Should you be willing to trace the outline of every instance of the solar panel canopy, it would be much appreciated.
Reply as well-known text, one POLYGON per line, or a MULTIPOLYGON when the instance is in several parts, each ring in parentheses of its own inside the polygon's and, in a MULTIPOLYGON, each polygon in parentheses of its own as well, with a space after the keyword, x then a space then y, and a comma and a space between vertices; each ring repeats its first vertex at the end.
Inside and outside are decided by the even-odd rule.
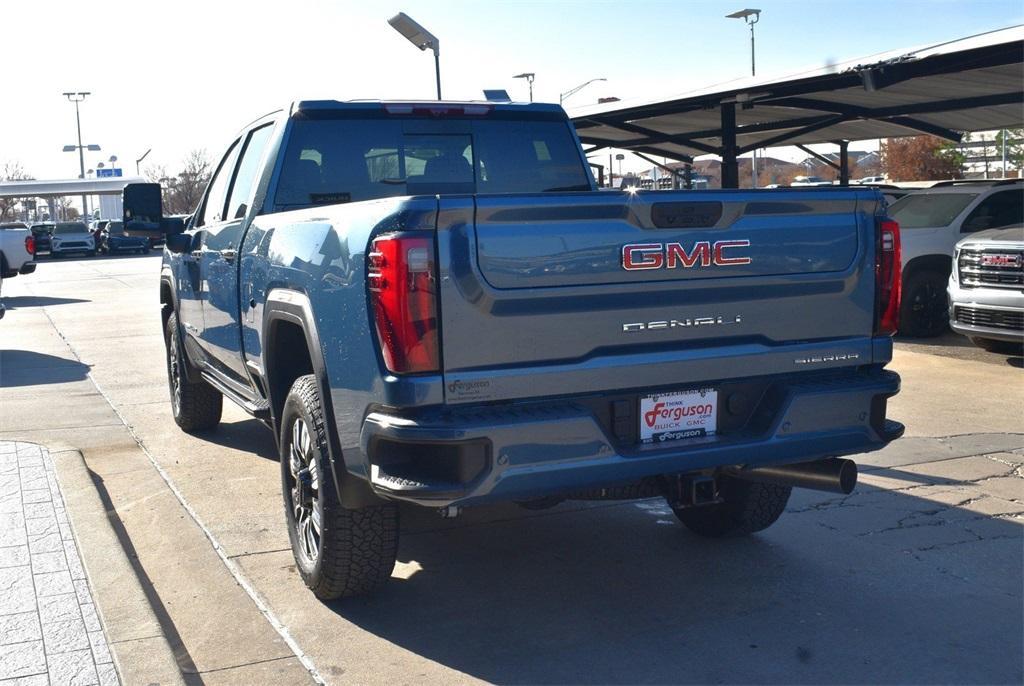
POLYGON ((582 107, 569 112, 588 151, 618 148, 688 160, 701 154, 737 155, 762 147, 932 134, 958 142, 962 133, 1024 126, 1024 26, 1016 26, 950 42, 908 50, 897 50, 778 78, 748 78, 667 98, 582 107))

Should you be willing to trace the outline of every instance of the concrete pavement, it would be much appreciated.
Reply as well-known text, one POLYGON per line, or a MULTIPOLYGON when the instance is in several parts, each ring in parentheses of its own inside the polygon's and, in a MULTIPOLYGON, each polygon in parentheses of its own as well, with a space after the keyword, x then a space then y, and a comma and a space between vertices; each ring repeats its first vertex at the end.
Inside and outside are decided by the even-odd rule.
POLYGON ((429 512, 404 510, 403 538, 393 584, 375 598, 323 605, 306 592, 294 569, 281 512, 278 469, 269 432, 227 402, 222 426, 202 436, 186 436, 172 424, 167 399, 156 289, 158 257, 44 262, 34 276, 4 283, 9 313, 0 326, 0 438, 79 447, 101 497, 137 562, 137 572, 181 673, 192 683, 391 683, 396 681, 553 683, 750 682, 1020 683, 1022 676, 1021 548, 1024 511, 1024 384, 1018 358, 985 358, 898 347, 894 368, 904 376, 903 392, 891 404, 890 415, 908 424, 908 437, 864 459, 863 487, 847 499, 796 491, 786 515, 771 530, 747 539, 713 543, 688 535, 659 501, 564 505, 537 514, 512 507, 481 508, 449 523, 429 512))

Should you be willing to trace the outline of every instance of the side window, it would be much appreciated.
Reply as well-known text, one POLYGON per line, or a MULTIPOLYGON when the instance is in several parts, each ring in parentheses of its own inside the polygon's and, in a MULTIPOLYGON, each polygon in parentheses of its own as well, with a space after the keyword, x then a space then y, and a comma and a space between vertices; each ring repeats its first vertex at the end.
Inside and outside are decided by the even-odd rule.
POLYGON ((243 218, 248 210, 254 184, 257 178, 259 170, 259 164, 273 128, 273 124, 268 124, 251 132, 244 148, 227 205, 226 220, 243 218))
POLYGON ((961 232, 972 232, 992 228, 996 228, 1024 222, 1024 189, 1012 189, 994 193, 980 203, 963 222, 961 232))
POLYGON ((196 226, 200 226, 223 221, 227 190, 237 161, 239 149, 239 140, 235 140, 231 146, 211 180, 200 216, 196 226))

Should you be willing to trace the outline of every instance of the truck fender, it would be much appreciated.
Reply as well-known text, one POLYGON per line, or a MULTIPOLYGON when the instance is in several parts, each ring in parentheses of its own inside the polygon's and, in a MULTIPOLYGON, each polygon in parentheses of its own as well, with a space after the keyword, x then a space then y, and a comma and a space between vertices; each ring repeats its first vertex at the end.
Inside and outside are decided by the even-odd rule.
MULTIPOLYGON (((165 265, 161 270, 160 281, 160 293, 161 319, 162 325, 161 332, 162 336, 166 330, 167 322, 171 314, 178 312, 178 298, 176 284, 172 270, 165 265)), ((186 381, 190 382, 194 379, 199 379, 200 371, 189 358, 187 348, 183 344, 182 353, 185 363, 182 367, 186 381)), ((178 333, 181 340, 185 340, 181 330, 179 321, 179 329, 178 333)))
POLYGON ((346 470, 335 421, 329 379, 311 303, 307 295, 301 291, 284 288, 274 288, 267 295, 262 326, 262 363, 271 410, 271 418, 276 444, 280 439, 280 414, 288 389, 276 380, 270 353, 274 349, 277 323, 284 322, 297 326, 302 331, 313 373, 316 377, 328 438, 328 449, 333 481, 341 504, 344 508, 353 509, 380 504, 381 500, 372 491, 368 482, 350 475, 346 470))

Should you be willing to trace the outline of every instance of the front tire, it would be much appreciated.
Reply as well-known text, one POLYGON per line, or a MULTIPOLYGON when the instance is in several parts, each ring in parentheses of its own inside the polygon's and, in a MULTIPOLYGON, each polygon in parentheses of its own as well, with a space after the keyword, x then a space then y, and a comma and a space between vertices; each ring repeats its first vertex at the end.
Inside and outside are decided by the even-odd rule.
POLYGON ((176 313, 172 313, 168 318, 165 330, 165 339, 167 354, 167 369, 173 416, 176 423, 186 434, 214 428, 220 423, 223 406, 223 395, 203 380, 189 380, 183 366, 187 364, 180 335, 176 313))
POLYGON ((916 271, 904 280, 900 312, 900 333, 911 337, 930 338, 941 335, 948 327, 948 303, 946 295, 946 287, 947 277, 936 271, 916 271))
POLYGON ((396 504, 389 503, 356 509, 342 507, 335 489, 327 450, 328 441, 316 379, 312 374, 296 379, 287 397, 281 417, 280 456, 283 496, 290 541, 298 570, 306 586, 322 601, 365 594, 376 590, 390 578, 396 560, 398 537, 398 512, 396 504))
POLYGON ((683 508, 672 507, 675 515, 689 530, 701 536, 715 538, 743 536, 762 531, 775 523, 784 511, 792 489, 788 487, 747 481, 728 477, 719 477, 719 494, 724 502, 708 505, 683 508))

